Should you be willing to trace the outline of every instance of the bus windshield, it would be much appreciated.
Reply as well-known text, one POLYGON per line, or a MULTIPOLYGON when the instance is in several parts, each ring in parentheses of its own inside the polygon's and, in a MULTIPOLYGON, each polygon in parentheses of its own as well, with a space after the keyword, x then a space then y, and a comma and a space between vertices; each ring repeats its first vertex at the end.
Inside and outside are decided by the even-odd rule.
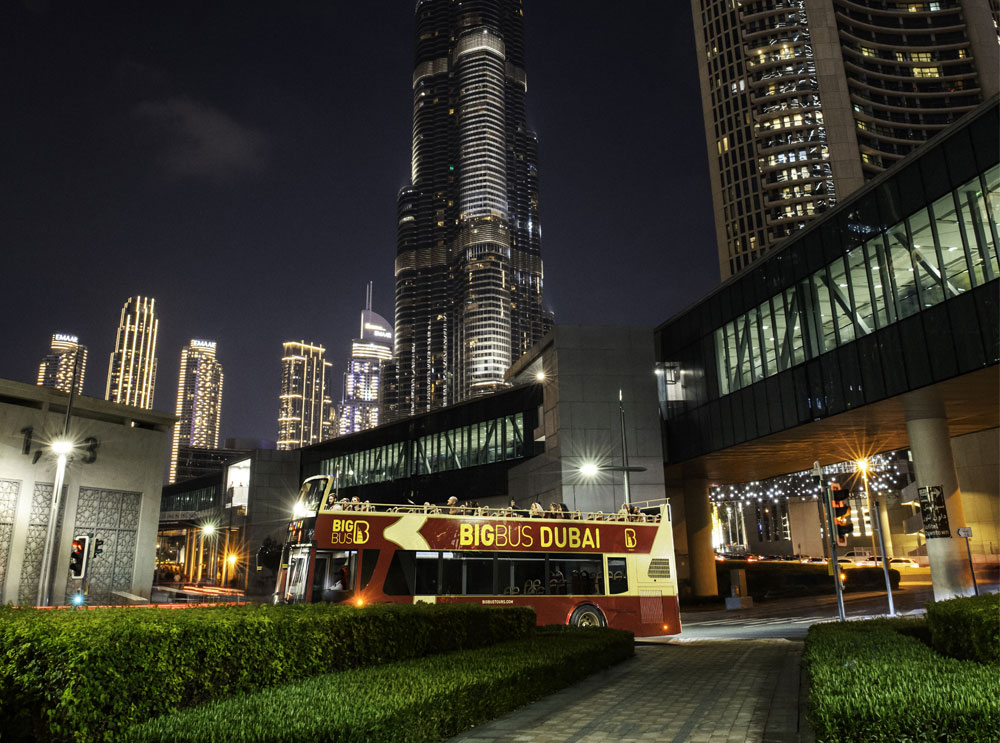
POLYGON ((308 480, 304 483, 300 492, 299 499, 305 510, 311 513, 315 513, 318 509, 321 502, 327 481, 322 478, 308 480))

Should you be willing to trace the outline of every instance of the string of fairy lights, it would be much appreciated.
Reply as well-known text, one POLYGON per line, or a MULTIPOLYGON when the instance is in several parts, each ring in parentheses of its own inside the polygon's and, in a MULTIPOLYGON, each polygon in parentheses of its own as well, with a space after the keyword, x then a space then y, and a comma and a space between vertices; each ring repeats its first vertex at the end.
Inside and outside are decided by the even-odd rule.
MULTIPOLYGON (((868 457, 867 460, 852 460, 835 463, 822 467, 825 482, 838 482, 843 489, 853 493, 864 493, 863 461, 867 462, 868 489, 873 496, 900 490, 912 481, 912 472, 907 452, 890 451, 868 457)), ((804 501, 819 498, 820 489, 814 480, 811 470, 804 470, 763 480, 710 487, 710 497, 713 503, 744 506, 768 501, 776 503, 794 500, 804 501)))

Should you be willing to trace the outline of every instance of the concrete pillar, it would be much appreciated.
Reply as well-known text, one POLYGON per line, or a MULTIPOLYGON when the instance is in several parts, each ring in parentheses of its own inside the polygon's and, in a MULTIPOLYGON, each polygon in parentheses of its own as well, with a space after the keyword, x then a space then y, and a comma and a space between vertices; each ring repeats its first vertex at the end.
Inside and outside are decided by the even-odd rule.
POLYGON ((886 552, 886 556, 890 559, 894 557, 893 547, 890 528, 890 523, 886 504, 884 499, 876 499, 878 510, 879 525, 882 534, 886 552))
POLYGON ((695 596, 716 596, 718 592, 714 553, 712 545, 712 517, 708 481, 704 479, 693 478, 684 480, 684 503, 691 581, 695 596))
POLYGON ((907 429, 918 488, 941 486, 949 525, 950 537, 927 538, 927 549, 935 601, 974 593, 970 569, 962 540, 954 537, 956 529, 966 524, 944 406, 937 391, 931 387, 905 394, 904 403, 907 429))

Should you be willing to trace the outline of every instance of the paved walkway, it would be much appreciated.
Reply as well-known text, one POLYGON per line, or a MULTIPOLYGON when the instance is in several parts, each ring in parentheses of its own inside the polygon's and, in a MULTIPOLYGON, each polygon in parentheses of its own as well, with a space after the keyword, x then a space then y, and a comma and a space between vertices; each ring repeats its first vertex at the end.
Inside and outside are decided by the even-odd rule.
POLYGON ((504 740, 514 743, 652 743, 812 743, 812 734, 806 729, 800 734, 800 665, 802 642, 782 639, 758 639, 750 640, 710 640, 673 644, 641 644, 636 646, 636 657, 550 696, 451 739, 452 743, 493 743, 504 740))

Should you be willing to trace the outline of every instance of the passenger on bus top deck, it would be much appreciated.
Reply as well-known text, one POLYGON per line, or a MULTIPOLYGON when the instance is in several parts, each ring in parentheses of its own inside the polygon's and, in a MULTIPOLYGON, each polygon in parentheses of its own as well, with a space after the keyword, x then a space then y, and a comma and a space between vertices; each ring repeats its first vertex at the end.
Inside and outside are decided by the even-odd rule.
POLYGON ((461 513, 461 509, 458 507, 458 500, 456 496, 452 496, 448 498, 447 505, 449 508, 449 513, 453 515, 461 513))
POLYGON ((533 502, 530 507, 529 516, 533 518, 539 518, 544 517, 545 513, 544 510, 539 503, 533 502))

